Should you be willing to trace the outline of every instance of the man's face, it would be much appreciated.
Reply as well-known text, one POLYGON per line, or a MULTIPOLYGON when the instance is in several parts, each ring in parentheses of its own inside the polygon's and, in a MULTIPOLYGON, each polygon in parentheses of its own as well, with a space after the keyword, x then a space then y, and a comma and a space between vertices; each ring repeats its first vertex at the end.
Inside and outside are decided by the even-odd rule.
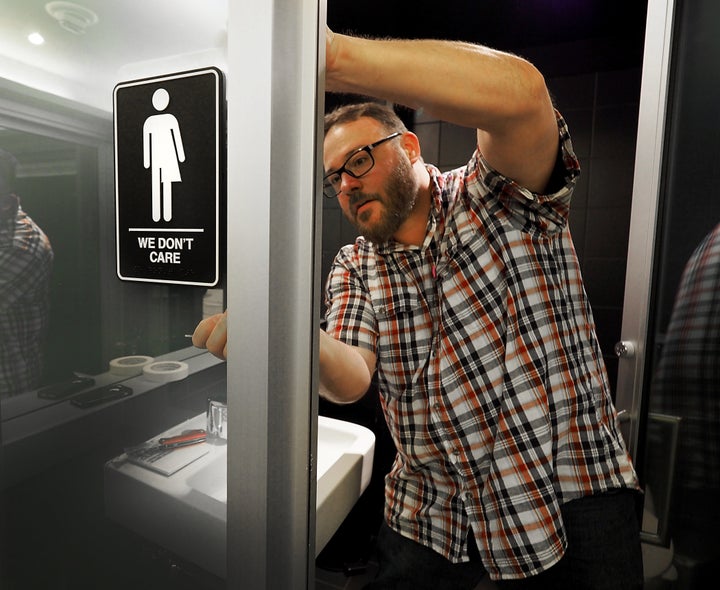
MULTIPOLYGON (((413 210, 418 195, 418 188, 411 162, 402 147, 402 136, 377 146, 372 152, 375 163, 372 169, 360 178, 354 178, 344 172, 341 176, 340 192, 337 197, 346 219, 353 223, 361 234, 374 243, 381 244, 390 240, 413 210)), ((359 148, 373 143, 387 136, 387 132, 374 119, 362 118, 354 122, 335 126, 328 131, 324 144, 324 162, 326 172, 336 170, 343 166, 348 156, 359 148)))

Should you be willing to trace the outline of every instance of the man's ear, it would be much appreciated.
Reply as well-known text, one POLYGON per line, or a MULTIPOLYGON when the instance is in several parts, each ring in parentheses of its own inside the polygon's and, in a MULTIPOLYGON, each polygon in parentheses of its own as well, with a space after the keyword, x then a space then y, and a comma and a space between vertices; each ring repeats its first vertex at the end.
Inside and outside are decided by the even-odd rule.
POLYGON ((418 137, 412 132, 409 131, 404 133, 401 140, 403 148, 406 152, 412 164, 421 158, 421 150, 418 137))

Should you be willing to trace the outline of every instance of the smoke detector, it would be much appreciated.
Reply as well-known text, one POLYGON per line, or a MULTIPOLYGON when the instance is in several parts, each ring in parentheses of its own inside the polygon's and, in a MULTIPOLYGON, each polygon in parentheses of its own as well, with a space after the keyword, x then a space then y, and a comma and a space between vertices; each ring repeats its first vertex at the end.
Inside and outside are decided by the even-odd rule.
POLYGON ((46 4, 45 9, 50 16, 57 21, 61 28, 76 35, 81 35, 85 34, 87 28, 96 24, 99 20, 98 15, 91 10, 85 7, 71 2, 61 1, 54 1, 46 4))

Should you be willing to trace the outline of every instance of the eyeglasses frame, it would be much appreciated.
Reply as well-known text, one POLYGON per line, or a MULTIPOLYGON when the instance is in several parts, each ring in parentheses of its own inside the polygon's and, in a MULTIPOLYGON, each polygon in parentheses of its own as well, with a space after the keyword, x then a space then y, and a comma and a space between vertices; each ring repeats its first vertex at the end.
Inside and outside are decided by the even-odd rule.
POLYGON ((341 191, 336 191, 327 180, 330 176, 338 175, 340 176, 344 173, 348 174, 350 177, 358 179, 369 173, 375 167, 375 160, 372 154, 373 150, 380 145, 396 137, 403 135, 402 131, 397 131, 373 143, 355 149, 346 159, 341 167, 335 170, 330 172, 323 177, 323 195, 329 199, 335 198, 339 195, 341 191), (356 175, 345 167, 358 153, 367 152, 372 162, 370 168, 361 174, 356 175), (327 189, 333 190, 334 194, 328 194, 327 189))

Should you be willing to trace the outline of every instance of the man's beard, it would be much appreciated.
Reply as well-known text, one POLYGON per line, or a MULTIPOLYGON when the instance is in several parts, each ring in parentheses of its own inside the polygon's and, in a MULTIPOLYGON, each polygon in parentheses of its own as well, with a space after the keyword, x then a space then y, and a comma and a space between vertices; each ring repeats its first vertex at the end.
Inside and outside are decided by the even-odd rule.
POLYGON ((373 223, 367 224, 362 221, 362 213, 354 217, 351 221, 365 238, 376 244, 383 244, 389 241, 413 211, 418 195, 418 187, 413 174, 411 165, 407 160, 401 159, 387 181, 385 188, 385 198, 379 194, 356 193, 351 196, 349 206, 354 209, 355 204, 371 199, 382 203, 383 209, 379 220, 373 223))

